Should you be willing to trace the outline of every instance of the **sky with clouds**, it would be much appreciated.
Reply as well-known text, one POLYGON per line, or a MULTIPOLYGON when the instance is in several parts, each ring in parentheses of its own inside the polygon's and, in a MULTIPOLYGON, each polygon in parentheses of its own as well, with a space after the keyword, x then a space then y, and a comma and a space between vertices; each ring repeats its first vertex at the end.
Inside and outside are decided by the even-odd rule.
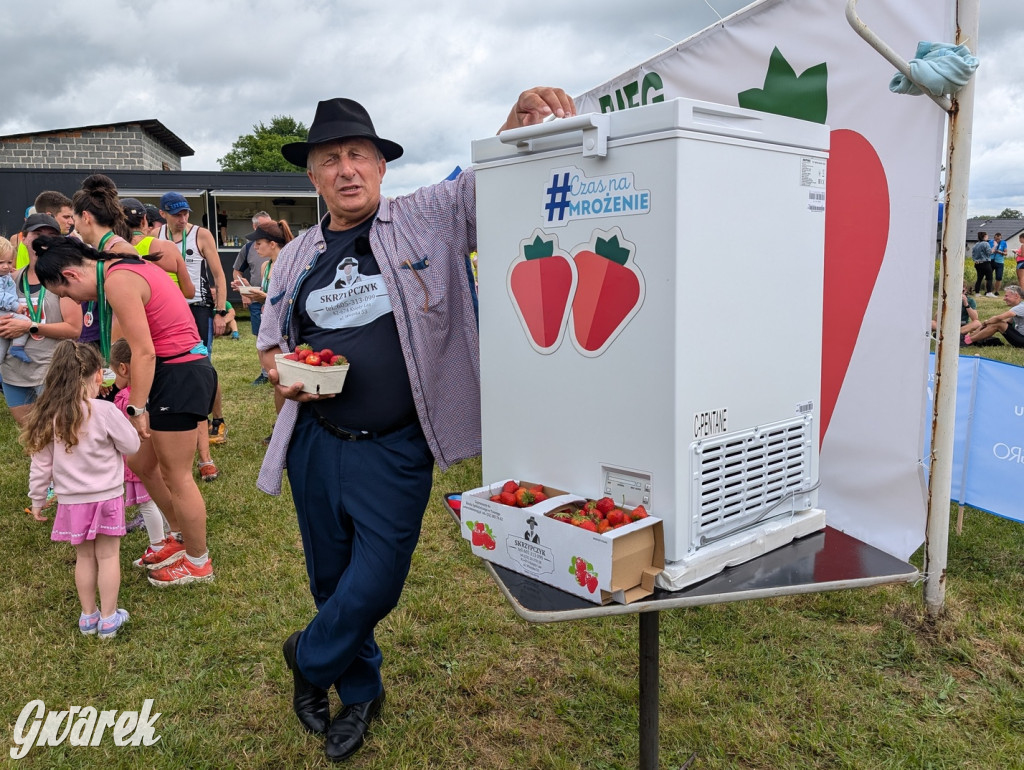
MULTIPOLYGON (((457 165, 468 165, 470 141, 493 133, 504 120, 517 93, 531 85, 558 85, 575 96, 603 83, 746 5, 745 0, 646 0, 639 2, 560 0, 437 0, 433 3, 308 0, 228 0, 174 5, 98 0, 85 4, 51 0, 44 13, 58 23, 39 26, 40 5, 19 0, 6 4, 0 39, 5 54, 0 135, 131 120, 158 119, 196 151, 182 162, 184 170, 213 170, 236 138, 276 115, 289 115, 309 126, 318 100, 343 95, 361 101, 370 111, 379 133, 404 145, 406 157, 389 166, 384 193, 398 194, 445 177, 457 165)), ((994 214, 1009 206, 1024 211, 1024 20, 1019 0, 982 0, 969 212, 994 214)))

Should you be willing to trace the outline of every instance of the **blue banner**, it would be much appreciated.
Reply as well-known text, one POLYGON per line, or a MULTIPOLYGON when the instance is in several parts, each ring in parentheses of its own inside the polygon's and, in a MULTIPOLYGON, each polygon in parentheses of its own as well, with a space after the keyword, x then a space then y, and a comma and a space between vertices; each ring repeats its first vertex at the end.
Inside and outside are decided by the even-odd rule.
MULTIPOLYGON (((951 494, 951 500, 1024 523, 1024 368, 994 360, 970 356, 959 358, 951 494)), ((929 401, 933 400, 931 382, 934 375, 934 355, 932 355, 929 383, 929 401)), ((929 420, 925 461, 930 457, 930 424, 929 420)))

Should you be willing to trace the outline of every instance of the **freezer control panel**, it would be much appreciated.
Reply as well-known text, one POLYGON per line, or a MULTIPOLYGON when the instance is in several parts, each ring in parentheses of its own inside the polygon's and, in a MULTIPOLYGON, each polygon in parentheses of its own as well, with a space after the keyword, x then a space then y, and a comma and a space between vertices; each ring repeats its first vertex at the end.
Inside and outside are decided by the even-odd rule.
POLYGON ((650 511, 652 495, 652 475, 648 472, 601 465, 603 494, 613 499, 616 503, 630 508, 642 505, 650 511))

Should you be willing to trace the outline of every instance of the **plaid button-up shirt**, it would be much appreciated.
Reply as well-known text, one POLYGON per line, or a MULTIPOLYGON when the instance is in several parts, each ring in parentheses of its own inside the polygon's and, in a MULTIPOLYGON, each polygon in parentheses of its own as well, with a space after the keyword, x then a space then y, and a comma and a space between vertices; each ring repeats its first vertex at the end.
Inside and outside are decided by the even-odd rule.
MULTIPOLYGON (((481 452, 480 408, 479 337, 465 260, 476 248, 475 174, 469 169, 456 178, 395 199, 382 199, 370 232, 371 247, 388 290, 419 419, 434 458, 441 468, 481 452)), ((276 347, 287 353, 300 341, 293 338, 295 300, 301 283, 326 248, 321 222, 283 248, 272 272, 257 345, 262 352, 276 347)), ((298 402, 286 400, 277 420, 256 484, 260 490, 275 495, 281 492, 285 458, 298 413, 298 402)))

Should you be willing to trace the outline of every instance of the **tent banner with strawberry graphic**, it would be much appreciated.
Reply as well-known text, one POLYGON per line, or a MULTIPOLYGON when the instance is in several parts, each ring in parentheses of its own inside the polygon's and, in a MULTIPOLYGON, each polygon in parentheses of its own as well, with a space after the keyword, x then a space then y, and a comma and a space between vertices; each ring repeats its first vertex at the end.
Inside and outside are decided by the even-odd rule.
MULTIPOLYGON (((892 94, 887 87, 894 69, 856 34, 845 18, 846 0, 760 0, 577 99, 578 112, 612 112, 681 96, 828 124, 831 132, 826 190, 821 408, 820 505, 826 509, 829 524, 901 558, 908 558, 923 542, 927 500, 923 463, 923 438, 931 414, 924 382, 926 378, 945 115, 930 99, 892 94)), ((953 40, 954 0, 904 0, 863 5, 861 19, 895 50, 910 58, 921 40, 953 40)), ((754 239, 737 240, 731 232, 720 233, 727 253, 708 254, 709 262, 720 263, 723 300, 737 303, 737 311, 747 312, 758 303, 784 301, 784 296, 767 296, 748 285, 749 294, 737 294, 731 284, 742 285, 742 266, 752 260, 775 260, 783 278, 787 269, 786 254, 765 253, 754 239)), ((720 205, 739 223, 745 214, 723 199, 720 205)), ((786 345, 786 329, 779 329, 780 350, 786 345)))

